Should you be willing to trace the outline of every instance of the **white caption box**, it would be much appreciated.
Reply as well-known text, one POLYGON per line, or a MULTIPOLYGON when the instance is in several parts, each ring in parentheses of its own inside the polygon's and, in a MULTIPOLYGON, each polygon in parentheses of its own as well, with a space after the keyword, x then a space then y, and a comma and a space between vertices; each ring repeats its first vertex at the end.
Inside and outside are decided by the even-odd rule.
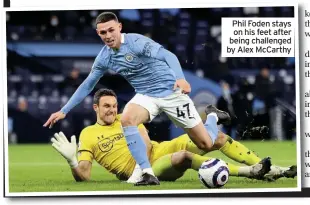
POLYGON ((222 57, 295 57, 295 31, 294 18, 222 18, 222 52, 221 50, 222 57))

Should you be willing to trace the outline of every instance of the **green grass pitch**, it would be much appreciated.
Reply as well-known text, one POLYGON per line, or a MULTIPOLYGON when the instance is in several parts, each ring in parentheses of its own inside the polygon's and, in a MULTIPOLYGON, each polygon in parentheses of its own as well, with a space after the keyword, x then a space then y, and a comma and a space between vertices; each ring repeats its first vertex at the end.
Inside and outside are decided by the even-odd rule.
MULTIPOLYGON (((88 182, 75 182, 73 178, 68 164, 49 144, 41 145, 9 145, 9 193, 20 192, 56 192, 79 191, 99 191, 152 189, 150 190, 171 189, 205 189, 198 179, 197 173, 193 170, 188 170, 183 177, 174 182, 161 182, 161 186, 141 187, 134 187, 133 185, 118 181, 116 177, 94 162, 92 170, 92 180, 88 182)), ((297 163, 296 152, 296 145, 295 141, 275 142, 266 141, 258 142, 248 141, 243 143, 249 148, 255 152, 261 157, 270 156, 273 164, 283 166, 289 166, 297 163)), ((222 189, 243 188, 292 188, 297 187, 297 177, 294 179, 280 179, 275 182, 267 182, 237 177, 230 177, 228 182, 222 189)), ((217 157, 229 162, 233 162, 218 151, 207 154, 208 156, 217 157)))

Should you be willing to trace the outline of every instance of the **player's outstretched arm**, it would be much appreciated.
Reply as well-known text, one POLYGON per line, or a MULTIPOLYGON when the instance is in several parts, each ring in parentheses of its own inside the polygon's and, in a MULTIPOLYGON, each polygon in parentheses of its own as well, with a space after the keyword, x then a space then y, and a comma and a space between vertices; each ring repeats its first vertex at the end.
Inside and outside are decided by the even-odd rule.
POLYGON ((158 50, 158 52, 155 58, 156 58, 162 61, 165 61, 171 69, 175 72, 176 76, 176 79, 183 79, 185 78, 183 73, 182 68, 178 59, 177 56, 168 50, 162 47, 158 50))
POLYGON ((145 56, 151 58, 153 58, 166 62, 169 67, 173 70, 176 76, 176 82, 174 86, 174 90, 178 87, 180 88, 182 92, 187 94, 191 92, 191 88, 189 83, 186 81, 179 61, 176 55, 171 52, 167 50, 159 44, 152 40, 147 37, 140 35, 134 35, 134 36, 130 45, 131 48, 134 53, 139 56, 140 55, 145 56))
POLYGON ((90 161, 86 161, 86 160, 84 161, 80 161, 78 165, 79 166, 75 168, 71 168, 72 174, 75 179, 77 182, 86 181, 90 180, 91 174, 92 163, 90 161))
POLYGON ((183 93, 187 94, 191 92, 191 88, 190 84, 186 81, 180 64, 178 59, 176 55, 162 47, 161 47, 158 52, 156 56, 156 58, 162 61, 165 61, 169 67, 173 70, 176 75, 176 82, 174 86, 174 90, 179 87, 183 93))
POLYGON ((102 76, 103 74, 103 70, 97 69, 93 69, 92 71, 84 81, 75 92, 73 95, 66 104, 60 111, 53 113, 45 123, 43 126, 45 127, 49 126, 50 129, 57 121, 58 121, 65 118, 66 114, 77 105, 93 90, 95 86, 102 76))
POLYGON ((88 161, 82 161, 78 163, 76 154, 77 150, 76 137, 74 136, 71 137, 71 142, 69 142, 64 134, 65 133, 59 132, 61 133, 55 133, 54 138, 51 139, 52 143, 53 142, 52 146, 66 159, 71 168, 73 177, 74 177, 76 181, 85 181, 90 179, 90 175, 91 171, 92 163, 88 161))
POLYGON ((60 111, 53 113, 45 123, 43 126, 45 127, 49 126, 49 128, 53 128, 51 127, 58 121, 65 118, 66 114, 60 111))
POLYGON ((58 151, 67 161, 71 168, 76 168, 78 165, 77 157, 76 156, 77 148, 76 141, 76 137, 73 135, 71 138, 71 142, 69 142, 63 132, 59 132, 61 133, 55 133, 53 138, 51 139, 52 145, 52 147, 58 151))

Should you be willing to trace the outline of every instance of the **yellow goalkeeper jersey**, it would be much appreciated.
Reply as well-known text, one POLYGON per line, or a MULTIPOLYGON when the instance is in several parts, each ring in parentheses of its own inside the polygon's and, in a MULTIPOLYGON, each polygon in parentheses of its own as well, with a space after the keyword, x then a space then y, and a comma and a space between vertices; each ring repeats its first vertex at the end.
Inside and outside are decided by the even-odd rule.
MULTIPOLYGON (((83 129, 81 133, 79 138, 78 155, 78 161, 86 160, 91 162, 94 160, 109 171, 114 174, 120 179, 124 179, 129 178, 135 166, 135 161, 130 152, 127 146, 126 140, 122 130, 120 119, 120 115, 118 115, 115 122, 112 125, 106 126, 101 125, 97 123, 93 125, 87 127, 83 129)), ((142 123, 139 127, 140 128, 145 126, 142 123)))

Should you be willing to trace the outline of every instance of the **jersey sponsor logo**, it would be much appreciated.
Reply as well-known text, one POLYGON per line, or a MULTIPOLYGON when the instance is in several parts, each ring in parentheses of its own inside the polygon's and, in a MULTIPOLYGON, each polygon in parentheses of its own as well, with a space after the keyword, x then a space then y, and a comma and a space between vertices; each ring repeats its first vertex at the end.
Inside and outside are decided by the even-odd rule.
POLYGON ((134 58, 132 54, 128 53, 126 55, 125 53, 125 57, 126 61, 131 62, 132 62, 134 58))
POLYGON ((113 135, 109 137, 103 139, 98 142, 99 149, 103 152, 109 152, 113 147, 115 143, 125 137, 124 136, 122 133, 118 133, 120 134, 113 135))

